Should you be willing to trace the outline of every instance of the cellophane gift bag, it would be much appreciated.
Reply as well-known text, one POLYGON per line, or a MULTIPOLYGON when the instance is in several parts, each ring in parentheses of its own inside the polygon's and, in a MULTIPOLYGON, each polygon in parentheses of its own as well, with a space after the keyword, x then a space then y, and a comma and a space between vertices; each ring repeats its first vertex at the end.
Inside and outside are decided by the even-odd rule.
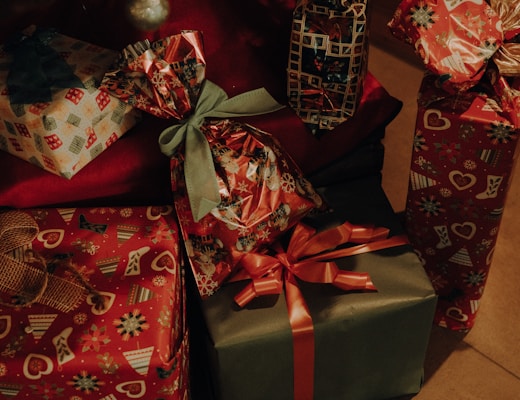
POLYGON ((105 72, 118 56, 118 52, 100 47, 62 34, 50 29, 32 27, 13 37, 2 46, 0 53, 0 149, 8 152, 54 174, 70 179, 82 168, 105 150, 140 120, 140 111, 98 88, 105 72))
POLYGON ((473 327, 489 274, 502 216, 518 150, 520 99, 520 59, 516 40, 520 2, 492 1, 490 5, 484 2, 415 1, 407 0, 402 2, 389 26, 396 36, 414 45, 428 68, 419 90, 418 107, 406 209, 406 228, 415 249, 419 255, 439 297, 435 320, 437 324, 455 330, 467 330, 473 327))
POLYGON ((171 127, 161 134, 160 141, 163 152, 171 155, 172 183, 175 204, 188 254, 200 294, 204 298, 211 295, 228 279, 239 270, 239 263, 243 256, 273 242, 312 210, 322 205, 322 200, 288 154, 273 136, 252 126, 230 118, 212 119, 201 119, 199 115, 220 116, 239 116, 245 114, 259 114, 280 109, 278 105, 264 89, 248 92, 229 99, 221 88, 206 80, 193 118, 197 124, 188 123, 171 127))
POLYGON ((58 398, 75 399, 170 399, 187 400, 189 392, 188 331, 185 319, 185 300, 184 269, 179 249, 179 231, 172 205, 147 207, 52 208, 13 210, 0 213, 0 295, 0 394, 1 398, 45 400, 58 398))
POLYGON ((291 106, 313 134, 320 135, 331 130, 354 115, 362 96, 364 79, 367 73, 368 59, 368 1, 324 0, 301 0, 296 3, 293 15, 289 52, 287 94, 291 106))

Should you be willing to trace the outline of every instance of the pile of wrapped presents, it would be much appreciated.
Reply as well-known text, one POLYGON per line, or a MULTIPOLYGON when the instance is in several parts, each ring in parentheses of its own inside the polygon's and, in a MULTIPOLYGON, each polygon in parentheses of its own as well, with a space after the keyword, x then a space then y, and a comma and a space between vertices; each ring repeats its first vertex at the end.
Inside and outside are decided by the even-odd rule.
POLYGON ((425 75, 419 92, 406 211, 396 215, 381 186, 385 129, 403 106, 368 71, 371 1, 321 0, 247 0, 9 1, 0 26, 0 399, 119 400, 123 399, 170 400, 319 399, 382 400, 419 393, 423 380, 423 367, 432 325, 463 332, 472 329, 490 268, 516 153, 520 110, 520 27, 516 2, 402 0, 386 28, 424 61, 425 75))

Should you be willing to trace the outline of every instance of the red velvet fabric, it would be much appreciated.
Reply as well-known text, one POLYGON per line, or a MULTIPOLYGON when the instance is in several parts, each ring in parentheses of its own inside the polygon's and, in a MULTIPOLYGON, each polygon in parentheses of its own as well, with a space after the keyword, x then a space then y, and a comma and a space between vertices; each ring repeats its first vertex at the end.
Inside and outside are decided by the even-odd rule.
MULTIPOLYGON (((207 78, 223 88, 231 96, 263 86, 282 104, 287 104, 286 89, 286 72, 289 36, 294 0, 196 0, 171 0, 171 14, 169 20, 155 33, 140 32, 131 27, 124 15, 123 2, 119 0, 84 0, 80 1, 56 0, 51 7, 12 17, 0 24, 0 39, 4 40, 9 33, 33 23, 42 26, 55 27, 62 33, 106 47, 118 50, 139 39, 147 38, 154 40, 187 28, 203 31, 207 66, 207 78)), ((7 153, 0 152, 0 206, 27 207, 52 205, 137 204, 163 203, 171 200, 168 159, 160 153, 157 141, 160 131, 174 122, 145 115, 145 119, 94 160, 69 181, 44 171, 7 153)), ((350 152, 365 138, 391 121, 400 109, 402 103, 390 95, 370 73, 366 80, 362 103, 353 118, 319 139, 313 136, 290 108, 267 115, 247 118, 246 121, 275 135, 306 174, 319 170, 350 152)))

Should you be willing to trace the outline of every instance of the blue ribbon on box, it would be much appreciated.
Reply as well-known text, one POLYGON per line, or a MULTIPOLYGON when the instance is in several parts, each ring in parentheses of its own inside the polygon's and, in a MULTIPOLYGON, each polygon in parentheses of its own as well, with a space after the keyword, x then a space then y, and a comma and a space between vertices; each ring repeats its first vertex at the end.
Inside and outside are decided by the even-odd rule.
POLYGON ((11 104, 29 104, 43 102, 50 102, 52 98, 52 88, 60 88, 85 87, 81 80, 74 74, 72 69, 58 53, 48 45, 56 35, 56 31, 52 29, 31 28, 33 33, 19 32, 13 35, 6 43, 5 50, 13 56, 6 82, 11 104))

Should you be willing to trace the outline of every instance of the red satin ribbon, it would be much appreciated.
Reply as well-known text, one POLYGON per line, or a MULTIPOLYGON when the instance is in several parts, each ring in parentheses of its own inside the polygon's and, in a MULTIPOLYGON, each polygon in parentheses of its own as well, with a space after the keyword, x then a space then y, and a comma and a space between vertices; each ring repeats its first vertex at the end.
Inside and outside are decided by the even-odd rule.
POLYGON ((299 223, 295 228, 286 252, 279 244, 275 245, 276 255, 253 253, 246 253, 240 262, 251 281, 242 291, 235 296, 235 302, 242 308, 257 296, 280 294, 285 286, 285 294, 293 340, 294 382, 294 398, 299 400, 312 399, 314 392, 314 328, 311 315, 299 287, 296 277, 306 282, 331 284, 343 290, 376 290, 368 273, 339 270, 333 259, 369 252, 391 247, 407 244, 408 240, 404 235, 388 238, 389 230, 385 228, 376 228, 354 225, 347 222, 339 226, 317 233, 313 228, 299 223), (335 248, 346 243, 357 243, 358 245, 340 249, 335 248))

